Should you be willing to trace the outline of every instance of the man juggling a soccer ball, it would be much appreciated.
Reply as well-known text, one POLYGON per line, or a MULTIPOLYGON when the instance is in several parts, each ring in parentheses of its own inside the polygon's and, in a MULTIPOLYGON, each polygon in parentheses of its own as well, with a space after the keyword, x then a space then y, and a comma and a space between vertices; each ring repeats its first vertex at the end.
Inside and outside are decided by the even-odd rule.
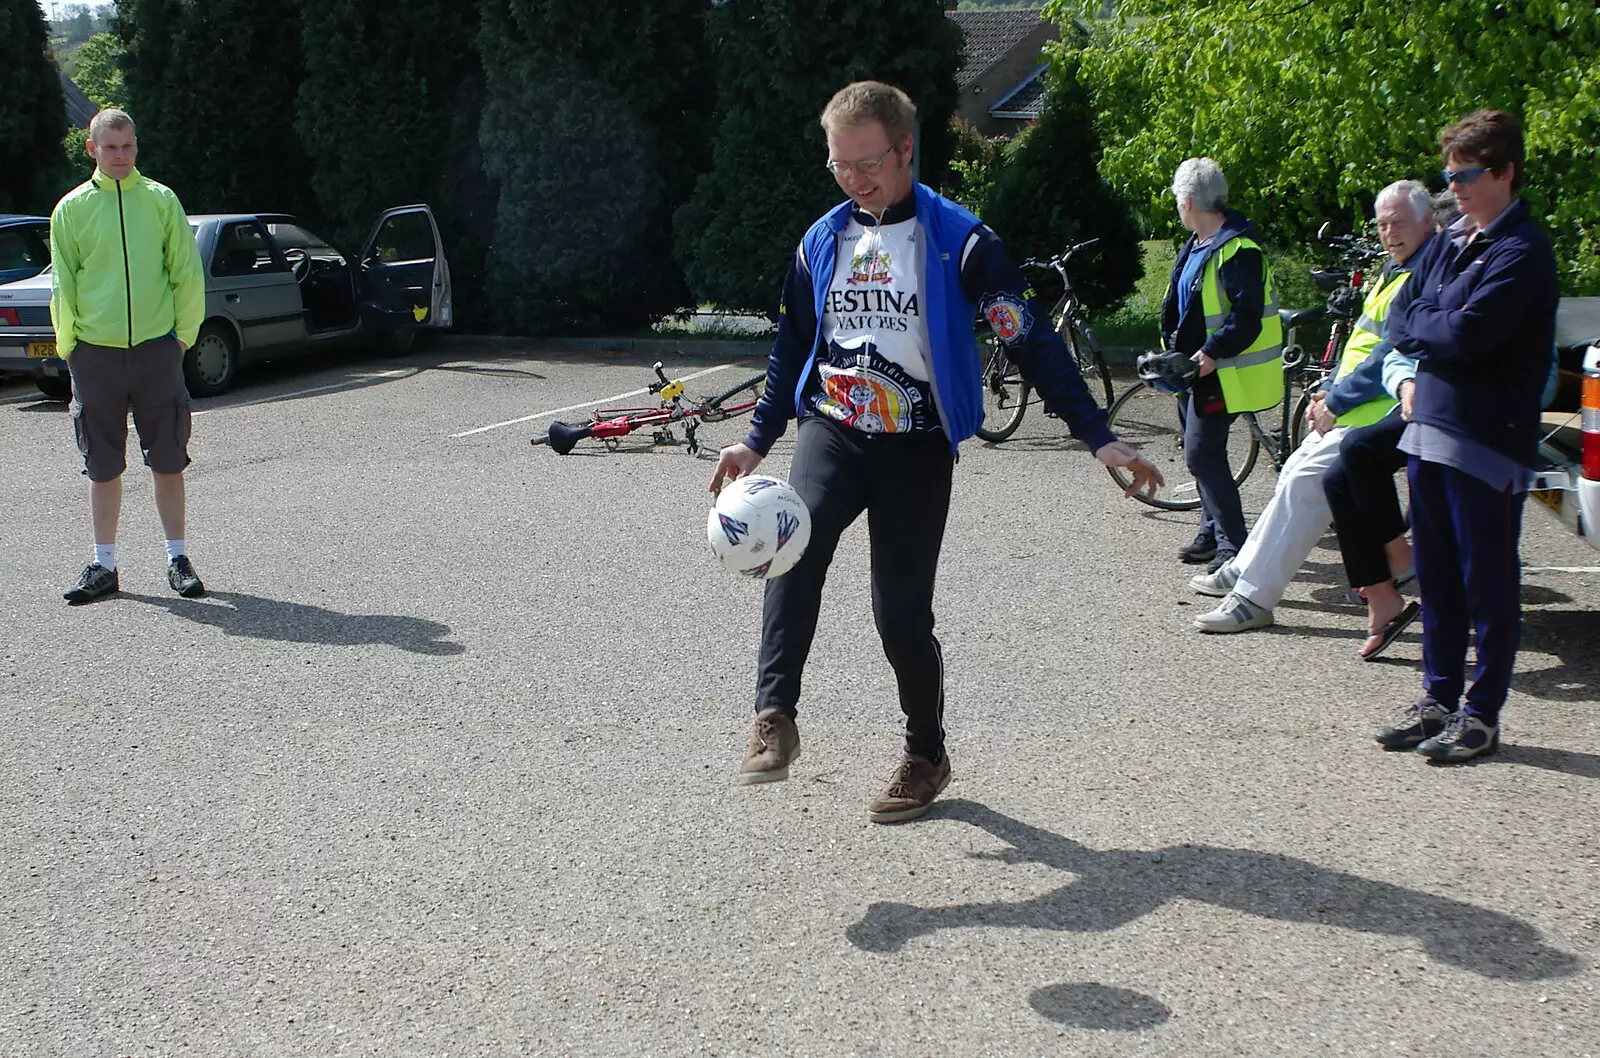
POLYGON ((999 240, 975 215, 914 180, 911 167, 916 110, 902 90, 868 80, 848 85, 832 98, 821 115, 830 154, 825 164, 849 199, 823 216, 807 231, 792 260, 783 289, 783 311, 768 366, 767 386, 745 441, 722 450, 710 484, 715 494, 726 480, 752 473, 792 418, 800 420, 789 480, 812 512, 811 540, 796 567, 766 584, 754 725, 739 773, 742 784, 784 780, 801 745, 795 720, 804 665, 815 633, 825 575, 842 532, 865 510, 869 518, 874 613, 906 718, 905 749, 885 788, 869 805, 869 818, 886 824, 922 816, 951 779, 945 748, 943 663, 932 610, 936 569, 949 505, 956 447, 982 423, 979 359, 973 324, 980 310, 1024 376, 1103 464, 1126 467, 1134 477, 1130 492, 1162 485, 1159 470, 1114 436, 1063 344, 999 240))

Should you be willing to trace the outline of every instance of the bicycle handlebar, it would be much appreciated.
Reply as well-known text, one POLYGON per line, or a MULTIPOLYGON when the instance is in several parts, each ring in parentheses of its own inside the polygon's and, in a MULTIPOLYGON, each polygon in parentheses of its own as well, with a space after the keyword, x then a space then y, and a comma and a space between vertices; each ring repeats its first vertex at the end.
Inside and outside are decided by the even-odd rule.
POLYGON ((664 365, 662 361, 657 361, 652 365, 659 382, 651 383, 647 390, 653 394, 660 393, 663 389, 671 384, 671 380, 664 374, 664 365))
POLYGON ((1318 241, 1336 251, 1342 259, 1349 261, 1366 261, 1383 259, 1388 254, 1382 247, 1359 235, 1351 234, 1328 235, 1330 223, 1325 221, 1316 234, 1318 241))
POLYGON ((1085 249, 1099 242, 1101 238, 1097 237, 1083 242, 1071 245, 1060 254, 1047 261, 1030 258, 1021 263, 1021 267, 1041 269, 1062 267, 1075 255, 1085 249))

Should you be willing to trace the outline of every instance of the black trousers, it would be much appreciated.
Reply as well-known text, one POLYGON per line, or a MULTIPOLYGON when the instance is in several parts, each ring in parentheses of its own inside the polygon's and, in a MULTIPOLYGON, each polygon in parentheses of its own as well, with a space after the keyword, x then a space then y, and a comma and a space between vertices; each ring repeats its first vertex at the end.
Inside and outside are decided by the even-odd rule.
POLYGON ((1339 460, 1324 473, 1324 488, 1337 533, 1349 582, 1353 588, 1364 588, 1390 580, 1392 575, 1383 546, 1406 532, 1407 524, 1400 505, 1393 475, 1407 464, 1407 455, 1396 448, 1407 424, 1397 409, 1379 422, 1347 431, 1341 442, 1339 460))
POLYGON ((934 633, 933 598, 936 569, 948 514, 954 458, 944 432, 891 435, 865 434, 820 418, 801 420, 789 480, 808 505, 812 518, 812 536, 802 559, 790 572, 766 583, 756 709, 776 708, 794 716, 801 693, 801 677, 816 630, 825 578, 840 536, 864 510, 868 514, 873 611, 884 651, 896 674, 901 708, 906 717, 906 748, 933 761, 942 755, 944 695, 942 652, 934 633))
POLYGON ((1185 464, 1194 477, 1202 502, 1201 533, 1215 538, 1218 551, 1239 552, 1245 544, 1247 532, 1241 497, 1229 461, 1229 433, 1237 415, 1220 412, 1203 414, 1196 410, 1201 405, 1200 394, 1191 393, 1182 416, 1185 464))

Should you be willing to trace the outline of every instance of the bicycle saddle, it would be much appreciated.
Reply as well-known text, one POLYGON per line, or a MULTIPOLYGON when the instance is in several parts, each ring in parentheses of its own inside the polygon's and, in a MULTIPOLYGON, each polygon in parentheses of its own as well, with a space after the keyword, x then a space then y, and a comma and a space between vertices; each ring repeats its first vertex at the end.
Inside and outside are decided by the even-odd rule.
POLYGON ((1282 325, 1286 328, 1298 327, 1314 321, 1322 315, 1323 310, 1319 307, 1300 310, 1279 309, 1278 313, 1282 325))
POLYGON ((1136 360, 1136 368, 1141 380, 1175 391, 1186 390, 1198 375, 1199 366, 1186 355, 1175 351, 1142 353, 1136 360))
POLYGON ((551 423, 548 432, 548 445, 555 452, 562 455, 570 453, 578 441, 590 435, 592 427, 591 423, 578 426, 574 426, 557 421, 551 423))
POLYGON ((1309 274, 1315 286, 1324 293, 1330 293, 1337 288, 1349 285, 1350 277, 1347 272, 1340 270, 1311 269, 1309 274))

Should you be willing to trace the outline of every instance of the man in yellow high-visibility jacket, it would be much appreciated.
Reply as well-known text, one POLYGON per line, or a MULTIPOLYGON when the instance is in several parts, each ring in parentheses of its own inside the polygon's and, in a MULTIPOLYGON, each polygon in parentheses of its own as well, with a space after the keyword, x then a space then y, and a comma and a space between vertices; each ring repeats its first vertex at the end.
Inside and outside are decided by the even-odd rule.
POLYGON ((166 537, 169 587, 186 598, 205 594, 185 550, 186 499, 183 473, 189 462, 190 410, 182 363, 203 322, 205 295, 202 263, 183 208, 172 190, 143 176, 135 167, 137 144, 134 123, 125 112, 109 108, 94 115, 86 147, 97 165, 90 179, 64 196, 50 216, 53 269, 51 311, 58 353, 68 363, 73 385, 72 424, 90 482, 90 503, 95 542, 94 559, 63 597, 75 606, 119 591, 115 542, 121 506, 128 414, 131 407, 145 461, 153 472, 156 503, 166 537))
MULTIPOLYGON (((1324 487, 1324 474, 1340 460, 1341 441, 1349 429, 1377 422, 1396 409, 1395 389, 1405 384, 1403 374, 1382 375, 1387 344, 1383 337, 1386 317, 1409 276, 1408 263, 1432 235, 1431 202, 1425 186, 1407 179, 1385 187, 1374 202, 1379 231, 1390 260, 1367 287, 1361 316, 1345 345, 1335 374, 1308 410, 1312 428, 1281 470, 1276 489, 1237 557, 1213 572, 1191 578, 1191 586, 1199 593, 1225 599, 1215 611, 1195 617, 1193 624, 1201 632, 1229 634, 1272 625, 1274 608, 1333 517, 1324 487)), ((1389 642, 1415 614, 1414 610, 1387 636, 1389 642)), ((1378 646, 1366 652, 1375 657, 1378 646)))

